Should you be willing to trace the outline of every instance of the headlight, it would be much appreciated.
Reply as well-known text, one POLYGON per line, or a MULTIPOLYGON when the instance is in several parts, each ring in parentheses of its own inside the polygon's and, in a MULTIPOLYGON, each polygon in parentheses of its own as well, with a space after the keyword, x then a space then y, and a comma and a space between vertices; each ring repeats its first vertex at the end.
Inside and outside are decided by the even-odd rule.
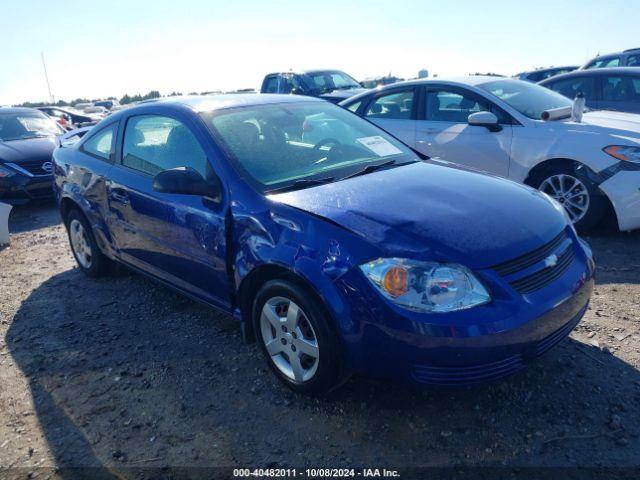
POLYGON ((640 163, 640 147, 612 145, 611 145, 604 148, 603 151, 609 155, 619 160, 632 162, 636 163, 640 163))
POLYGON ((12 176, 16 174, 14 171, 0 165, 0 178, 7 178, 12 176))
POLYGON ((378 259, 360 266, 365 275, 384 296, 399 305, 408 309, 419 311, 439 313, 461 310, 484 304, 490 301, 491 297, 487 291, 470 270, 461 265, 418 261, 396 258, 378 259))

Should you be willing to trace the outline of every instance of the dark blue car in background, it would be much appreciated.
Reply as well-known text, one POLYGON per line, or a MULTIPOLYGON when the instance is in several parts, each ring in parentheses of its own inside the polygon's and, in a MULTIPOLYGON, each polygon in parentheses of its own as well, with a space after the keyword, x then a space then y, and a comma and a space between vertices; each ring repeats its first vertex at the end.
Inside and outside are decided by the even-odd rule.
POLYGON ((113 114, 95 127, 72 148, 58 148, 54 154, 56 193, 79 267, 90 276, 103 275, 114 260, 238 318, 248 339, 255 336, 276 376, 296 391, 317 392, 334 388, 352 374, 442 386, 468 385, 493 380, 514 372, 567 336, 584 314, 592 291, 594 266, 588 246, 578 238, 562 207, 544 194, 520 184, 433 161, 421 161, 413 151, 372 124, 326 101, 305 97, 274 95, 222 95, 214 97, 184 98, 151 102, 113 114))
POLYGON ((618 68, 602 68, 583 70, 579 70, 542 81, 540 84, 569 98, 574 99, 579 91, 585 95, 587 107, 597 110, 609 110, 633 113, 640 113, 640 67, 620 67, 618 68))
POLYGON ((578 69, 578 66, 564 66, 562 67, 558 67, 542 68, 535 70, 520 73, 514 76, 520 80, 522 80, 537 83, 554 76, 570 72, 578 69))
POLYGON ((26 203, 33 200, 49 199, 53 197, 52 182, 52 154, 59 142, 58 137, 64 133, 63 129, 50 118, 38 110, 27 108, 0 108, 0 202, 17 205, 26 203))

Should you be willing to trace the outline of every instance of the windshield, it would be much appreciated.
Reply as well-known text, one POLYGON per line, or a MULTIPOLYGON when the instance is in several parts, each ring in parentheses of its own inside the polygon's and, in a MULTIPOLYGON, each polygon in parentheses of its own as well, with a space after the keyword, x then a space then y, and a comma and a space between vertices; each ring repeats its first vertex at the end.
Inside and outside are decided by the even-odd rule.
POLYGON ((51 119, 43 115, 24 113, 18 114, 8 114, 0 115, 0 140, 5 141, 19 140, 24 139, 47 136, 54 136, 62 134, 63 130, 51 119))
POLYGON ((302 188, 314 182, 325 182, 337 180, 361 171, 367 166, 385 163, 399 165, 416 159, 411 150, 370 123, 343 109, 327 102, 302 102, 253 106, 203 113, 203 118, 244 178, 262 193, 278 190, 302 188))
POLYGON ((306 74, 306 76, 313 89, 322 92, 326 92, 338 89, 346 89, 361 88, 361 85, 351 77, 343 72, 339 71, 319 71, 306 74))
POLYGON ((546 88, 532 83, 512 80, 499 80, 480 84, 478 87, 497 97, 522 114, 532 119, 539 120, 543 111, 552 109, 572 106, 572 100, 546 88))

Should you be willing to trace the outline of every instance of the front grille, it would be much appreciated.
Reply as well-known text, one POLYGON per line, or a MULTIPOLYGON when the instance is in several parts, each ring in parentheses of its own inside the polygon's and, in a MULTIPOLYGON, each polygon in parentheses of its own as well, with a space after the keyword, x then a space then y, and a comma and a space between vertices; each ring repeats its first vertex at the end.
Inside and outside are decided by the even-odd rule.
POLYGON ((454 386, 471 385, 488 382, 510 375, 522 369, 525 365, 520 354, 516 354, 495 362, 471 366, 461 367, 440 367, 424 365, 414 365, 412 369, 412 377, 419 382, 433 385, 446 386, 454 386))
POLYGON ((518 292, 522 294, 530 294, 548 285, 559 278, 569 267, 573 261, 575 255, 571 240, 563 229, 558 235, 545 245, 509 261, 497 265, 491 268, 501 276, 506 277, 507 282, 518 292), (544 262, 554 254, 557 258, 555 264, 547 266, 544 262), (539 266, 537 269, 531 267, 539 266))
POLYGON ((547 267, 523 278, 510 282, 511 286, 520 293, 525 294, 531 293, 544 287, 559 278, 567 269, 573 261, 574 257, 574 250, 570 244, 558 258, 556 265, 552 267, 547 267))
POLYGON ((42 164, 43 166, 44 161, 40 160, 31 160, 18 163, 14 164, 27 171, 33 175, 48 175, 51 173, 42 169, 42 164))
POLYGON ((552 241, 537 249, 507 262, 502 263, 491 268, 502 276, 507 276, 531 266, 543 260, 557 249, 567 237, 566 233, 564 230, 555 237, 552 241))

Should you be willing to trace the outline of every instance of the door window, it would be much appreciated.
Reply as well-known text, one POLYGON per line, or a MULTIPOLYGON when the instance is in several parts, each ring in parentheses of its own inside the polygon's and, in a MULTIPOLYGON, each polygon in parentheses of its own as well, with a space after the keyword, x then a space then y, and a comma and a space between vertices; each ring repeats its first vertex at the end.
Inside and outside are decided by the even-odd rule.
POLYGON ((578 77, 576 78, 569 78, 555 82, 548 86, 550 88, 568 98, 574 99, 579 92, 583 93, 586 99, 594 99, 593 85, 594 83, 593 77, 578 77))
POLYGON ((632 66, 640 66, 640 54, 636 54, 632 55, 627 56, 627 66, 631 67, 632 66))
POLYGON ((272 76, 268 78, 267 77, 265 88, 265 93, 278 93, 278 87, 279 81, 280 81, 278 76, 272 76))
POLYGON ((151 175, 155 175, 162 171, 179 167, 189 167, 199 172, 204 178, 208 178, 210 173, 210 167, 204 151, 190 130, 180 122, 172 118, 154 115, 135 116, 128 120, 124 135, 122 158, 122 164, 128 167, 151 175))
POLYGON ((635 79, 631 77, 623 76, 609 76, 603 77, 602 84, 602 96, 604 101, 613 101, 617 102, 622 101, 640 101, 640 79, 635 79))
POLYGON ((488 103, 464 93, 457 91, 443 89, 428 91, 425 98, 426 100, 426 120, 431 121, 441 121, 455 123, 467 123, 469 115, 480 111, 492 111, 488 103))
POLYGON ((410 119, 412 110, 414 95, 414 89, 406 91, 396 92, 376 98, 372 102, 368 107, 365 113, 365 117, 371 118, 390 119, 410 119))
POLYGON ((107 127, 106 127, 90 137, 84 142, 81 148, 84 152, 88 153, 93 156, 106 160, 111 160, 113 154, 115 150, 115 140, 117 123, 114 123, 107 127))

